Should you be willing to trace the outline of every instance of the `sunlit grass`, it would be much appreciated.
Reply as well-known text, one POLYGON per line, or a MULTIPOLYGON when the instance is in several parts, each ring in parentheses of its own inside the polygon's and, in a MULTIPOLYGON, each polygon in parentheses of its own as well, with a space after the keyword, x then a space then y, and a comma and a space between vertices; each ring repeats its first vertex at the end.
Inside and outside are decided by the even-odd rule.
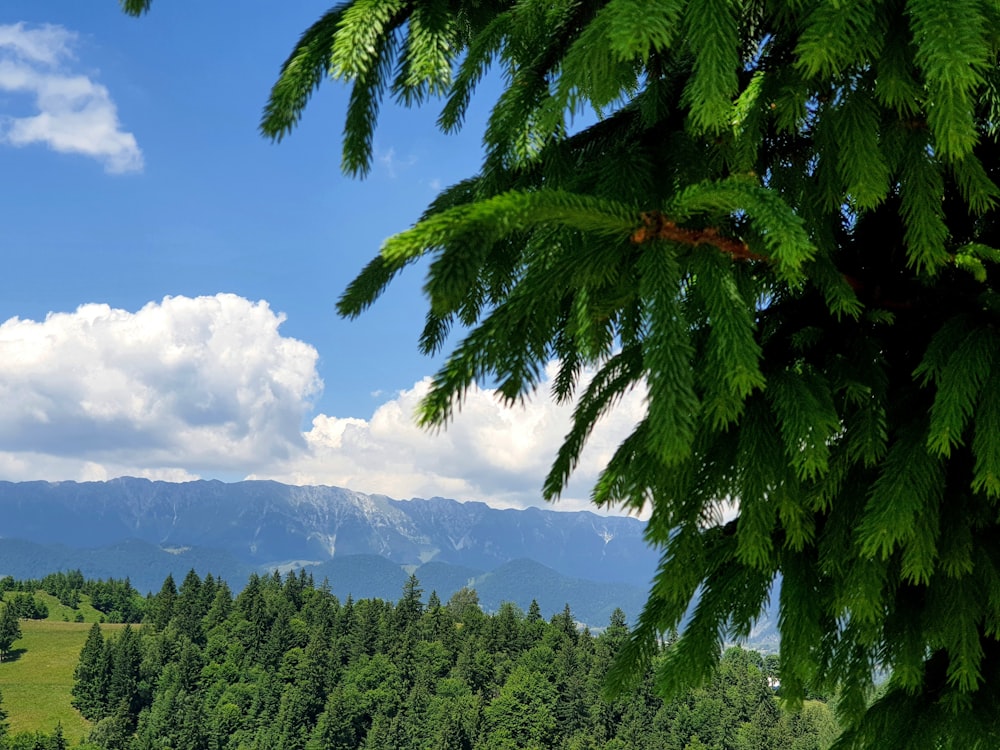
MULTIPOLYGON (((57 723, 61 723, 65 737, 71 744, 77 744, 90 731, 90 725, 71 705, 71 691, 74 671, 91 624, 61 621, 62 613, 58 613, 59 619, 51 619, 56 610, 46 598, 46 602, 50 607, 50 619, 41 621, 21 621, 22 638, 13 643, 12 658, 0 664, 0 687, 11 733, 32 731, 52 732, 57 723)), ((121 629, 124 625, 101 625, 106 629, 121 629)))
POLYGON ((49 611, 48 620, 66 621, 73 622, 78 615, 82 615, 85 623, 99 622, 103 614, 91 606, 89 596, 83 595, 77 609, 73 609, 61 603, 56 596, 40 591, 35 592, 35 598, 45 603, 49 611))

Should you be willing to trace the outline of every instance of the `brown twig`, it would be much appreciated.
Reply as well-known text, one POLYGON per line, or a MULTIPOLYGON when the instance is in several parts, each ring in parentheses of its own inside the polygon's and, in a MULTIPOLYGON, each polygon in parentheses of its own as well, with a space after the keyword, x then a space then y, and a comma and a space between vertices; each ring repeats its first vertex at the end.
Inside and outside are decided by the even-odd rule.
MULTIPOLYGON (((678 227, 676 223, 667 219, 662 212, 656 210, 641 213, 642 226, 635 230, 630 238, 633 243, 641 244, 657 239, 667 240, 693 246, 708 244, 731 256, 734 260, 770 261, 770 258, 751 251, 746 243, 735 239, 721 236, 716 228, 692 229, 678 227)), ((867 297, 866 304, 888 309, 909 309, 914 306, 912 301, 898 301, 884 298, 879 287, 869 290, 866 284, 854 276, 842 274, 844 280, 856 294, 867 297)))
POLYGON ((737 260, 767 260, 767 258, 751 251, 745 242, 722 236, 712 226, 701 230, 681 228, 659 211, 648 211, 640 214, 643 225, 634 231, 630 240, 637 245, 656 239, 662 239, 694 246, 710 244, 737 260))

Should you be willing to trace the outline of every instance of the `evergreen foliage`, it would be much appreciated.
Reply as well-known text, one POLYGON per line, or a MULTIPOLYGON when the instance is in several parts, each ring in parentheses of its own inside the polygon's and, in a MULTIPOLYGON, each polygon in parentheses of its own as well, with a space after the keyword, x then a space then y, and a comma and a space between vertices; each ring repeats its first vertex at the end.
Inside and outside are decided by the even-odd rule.
POLYGON ((111 670, 111 658, 110 645, 106 644, 99 625, 95 622, 91 628, 74 672, 73 705, 84 717, 93 721, 103 718, 103 714, 108 701, 108 693, 111 670))
MULTIPOLYGON (((997 234, 1000 6, 979 0, 881 0, 871 3, 776 0, 392 0, 348 0, 306 31, 282 69, 261 123, 264 134, 280 139, 294 127, 315 87, 327 76, 354 84, 344 134, 344 169, 358 175, 367 171, 379 105, 386 94, 408 104, 442 97, 441 127, 458 129, 477 85, 490 67, 503 73, 504 86, 486 128, 481 172, 443 191, 413 228, 390 239, 346 291, 338 308, 347 317, 360 314, 408 263, 429 255, 428 314, 420 349, 436 353, 456 325, 466 331, 435 378, 419 417, 427 425, 446 424, 473 382, 491 383, 511 403, 537 388, 547 361, 559 360, 554 397, 575 402, 574 420, 543 489, 549 499, 559 495, 595 423, 632 388, 644 389, 648 413, 607 464, 592 494, 596 504, 651 509, 648 540, 663 549, 663 560, 643 615, 612 675, 617 686, 639 679, 658 653, 658 638, 687 621, 680 639, 659 663, 657 686, 671 697, 710 678, 725 639, 747 635, 779 576, 783 690, 794 703, 813 690, 842 689, 843 747, 986 747, 1000 734, 1000 357, 997 234), (868 703, 877 669, 890 672, 890 690, 873 706, 868 703), (600 114, 596 123, 573 133, 571 117, 587 108, 600 114), (720 523, 722 503, 739 500, 738 518, 720 523)), ((150 0, 125 1, 127 12, 143 12, 150 0)))
POLYGON ((26 592, 18 592, 11 595, 7 600, 7 605, 18 619, 44 619, 48 617, 48 608, 44 602, 40 601, 34 596, 26 592))
MULTIPOLYGON (((74 705, 94 724, 86 747, 103 749, 281 750, 517 750, 524 747, 563 750, 685 750, 697 733, 706 746, 719 750, 785 747, 827 749, 833 737, 822 729, 837 726, 832 709, 826 702, 811 702, 801 713, 783 711, 769 686, 762 656, 736 648, 726 651, 708 687, 666 703, 652 692, 653 668, 645 670, 639 689, 609 702, 601 693, 607 672, 630 638, 624 613, 618 609, 601 635, 578 631, 568 607, 547 622, 506 603, 494 614, 483 613, 469 589, 450 607, 429 597, 425 606, 417 579, 409 579, 397 602, 340 600, 305 577, 290 573, 286 577, 258 576, 248 587, 255 592, 221 619, 203 618, 194 637, 180 627, 184 614, 176 614, 162 630, 149 623, 105 636, 95 624, 82 650, 75 675, 74 705), (264 632, 252 637, 278 646, 249 651, 243 645, 257 626, 264 632)), ((19 735, 20 745, 0 743, 0 750, 16 747, 56 748, 54 736, 19 735)), ((667 657, 671 646, 663 646, 653 661, 667 657)), ((232 595, 219 588, 212 601, 232 595)))
POLYGON ((0 662, 2 662, 9 652, 14 641, 21 637, 21 632, 18 614, 13 606, 0 604, 0 662))
POLYGON ((91 605, 103 615, 106 621, 116 623, 139 623, 144 617, 144 599, 132 585, 127 577, 122 580, 111 578, 105 579, 85 579, 81 571, 77 570, 49 574, 40 579, 28 579, 16 580, 9 575, 0 581, 0 596, 5 592, 17 592, 8 597, 19 617, 35 619, 43 619, 48 616, 47 606, 31 596, 38 592, 44 592, 56 597, 60 603, 72 609, 78 608, 84 595, 89 596, 91 605))

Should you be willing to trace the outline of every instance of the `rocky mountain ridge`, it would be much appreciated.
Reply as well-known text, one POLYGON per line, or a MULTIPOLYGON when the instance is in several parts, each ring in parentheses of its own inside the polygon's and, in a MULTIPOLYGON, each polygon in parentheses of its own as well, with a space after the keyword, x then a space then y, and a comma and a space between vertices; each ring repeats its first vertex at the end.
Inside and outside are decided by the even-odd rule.
MULTIPOLYGON (((659 555, 644 542, 644 523, 634 518, 540 509, 500 510, 478 502, 461 502, 440 498, 400 500, 333 487, 298 487, 267 481, 169 483, 124 477, 106 482, 0 482, 0 574, 32 579, 54 571, 78 568, 89 578, 128 577, 141 592, 157 590, 168 572, 180 581, 188 570, 219 575, 239 591, 250 574, 306 568, 319 582, 327 578, 334 593, 342 597, 396 599, 408 574, 416 573, 426 594, 434 589, 443 600, 465 585, 475 588, 485 609, 493 610, 506 600, 526 609, 533 598, 549 616, 568 603, 577 619, 593 627, 605 626, 614 607, 621 607, 631 621, 640 614, 659 555)), ((777 592, 748 643, 764 650, 776 649, 777 592)))
POLYGON ((643 540, 644 523, 634 518, 537 509, 499 510, 478 502, 460 502, 442 498, 399 500, 332 487, 298 487, 269 481, 168 483, 126 477, 105 482, 0 482, 0 538, 92 549, 136 539, 169 551, 192 547, 224 551, 243 563, 259 568, 321 563, 344 555, 377 554, 403 566, 417 566, 433 561, 487 571, 514 560, 531 559, 564 575, 602 582, 620 582, 646 587, 655 568, 658 556, 643 540))

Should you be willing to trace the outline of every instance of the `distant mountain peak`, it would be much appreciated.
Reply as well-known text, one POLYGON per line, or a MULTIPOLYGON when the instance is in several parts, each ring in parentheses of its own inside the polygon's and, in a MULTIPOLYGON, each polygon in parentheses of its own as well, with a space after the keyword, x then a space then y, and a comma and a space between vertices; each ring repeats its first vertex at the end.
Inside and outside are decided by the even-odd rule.
POLYGON ((658 557, 643 541, 644 524, 635 518, 598 515, 588 511, 558 511, 547 509, 499 510, 480 502, 464 502, 438 497, 401 500, 330 486, 293 486, 267 480, 251 480, 233 483, 205 480, 179 483, 124 477, 104 482, 0 482, 0 505, 6 537, 76 546, 82 538, 95 547, 131 538, 172 549, 193 547, 223 550, 251 566, 281 565, 290 560, 325 560, 345 555, 376 554, 402 565, 420 565, 435 561, 487 571, 517 558, 530 558, 563 574, 595 580, 648 583, 658 557))

